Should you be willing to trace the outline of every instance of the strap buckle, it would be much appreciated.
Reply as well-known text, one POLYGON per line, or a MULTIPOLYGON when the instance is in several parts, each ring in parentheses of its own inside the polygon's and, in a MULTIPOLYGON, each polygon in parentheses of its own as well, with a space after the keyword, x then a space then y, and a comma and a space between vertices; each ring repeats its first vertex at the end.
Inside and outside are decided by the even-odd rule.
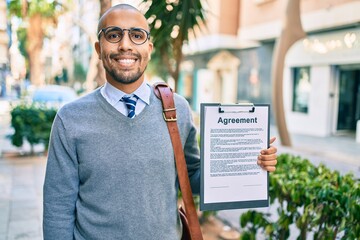
POLYGON ((175 117, 173 117, 167 118, 165 113, 171 111, 176 111, 176 108, 167 108, 169 109, 164 109, 163 112, 163 117, 166 122, 173 122, 177 121, 177 118, 175 114, 175 117))

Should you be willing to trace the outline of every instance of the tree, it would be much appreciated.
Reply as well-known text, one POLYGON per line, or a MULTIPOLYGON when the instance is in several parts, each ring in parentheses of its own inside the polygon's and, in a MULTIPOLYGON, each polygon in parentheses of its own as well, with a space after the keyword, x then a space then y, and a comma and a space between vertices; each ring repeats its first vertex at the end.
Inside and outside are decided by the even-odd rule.
POLYGON ((295 42, 307 36, 302 27, 300 16, 300 0, 288 0, 287 2, 285 15, 283 21, 283 25, 282 30, 280 36, 277 41, 275 46, 273 58, 272 75, 273 89, 272 96, 275 116, 277 127, 279 132, 280 138, 282 145, 287 146, 291 146, 291 140, 287 128, 285 117, 283 98, 283 79, 284 63, 286 54, 288 50, 295 42))
MULTIPOLYGON (((96 55, 97 65, 97 74, 95 78, 95 80, 99 86, 105 83, 105 70, 102 64, 102 61, 99 60, 97 56, 97 54, 95 51, 92 53, 96 55)), ((100 0, 100 10, 99 19, 111 6, 111 0, 100 0)))
POLYGON ((149 8, 145 14, 145 16, 150 22, 151 34, 154 47, 153 58, 160 59, 166 67, 169 75, 175 80, 175 89, 177 86, 180 70, 180 65, 183 59, 182 47, 189 39, 189 33, 194 33, 195 28, 199 27, 200 24, 204 23, 205 18, 203 6, 201 0, 159 0, 155 1, 147 0, 143 0, 142 3, 147 6, 149 6, 149 8))
MULTIPOLYGON (((100 61, 96 52, 97 51, 93 51, 90 59, 89 70, 86 77, 86 91, 91 92, 94 88, 94 81, 98 87, 104 84, 106 80, 105 77, 105 70, 103 66, 101 61, 100 61)), ((100 5, 100 9, 99 18, 111 7, 111 0, 99 0, 100 5)), ((98 40, 96 34, 88 33, 91 42, 94 43, 98 40)), ((85 25, 87 25, 86 24, 78 22, 77 24, 87 33, 85 25)))
POLYGON ((10 0, 9 7, 9 11, 10 15, 15 16, 21 19, 24 27, 26 28, 26 44, 25 49, 27 53, 30 74, 30 79, 31 83, 37 86, 44 84, 43 67, 41 59, 41 53, 43 46, 43 40, 45 36, 47 26, 57 23, 57 18, 65 9, 63 5, 57 1, 37 0, 28 1, 26 0, 10 0))

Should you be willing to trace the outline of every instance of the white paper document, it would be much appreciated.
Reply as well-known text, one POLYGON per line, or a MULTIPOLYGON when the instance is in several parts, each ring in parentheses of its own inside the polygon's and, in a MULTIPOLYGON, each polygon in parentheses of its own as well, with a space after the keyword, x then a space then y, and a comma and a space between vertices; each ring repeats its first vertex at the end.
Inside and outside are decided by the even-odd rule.
POLYGON ((269 132, 269 105, 241 105, 237 104, 231 105, 210 104, 203 103, 201 106, 201 166, 202 170, 201 185, 201 195, 200 210, 217 210, 243 208, 267 207, 269 205, 268 190, 268 172, 264 170, 257 165, 257 159, 262 149, 268 148, 269 132))

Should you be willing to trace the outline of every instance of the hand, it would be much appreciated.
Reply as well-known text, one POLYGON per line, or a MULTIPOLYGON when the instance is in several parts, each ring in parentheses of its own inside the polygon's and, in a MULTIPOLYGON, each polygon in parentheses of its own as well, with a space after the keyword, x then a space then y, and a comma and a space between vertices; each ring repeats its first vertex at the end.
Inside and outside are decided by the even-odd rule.
MULTIPOLYGON (((277 158, 276 151, 277 153, 277 148, 271 145, 270 146, 268 149, 261 150, 261 152, 258 158, 257 164, 266 171, 273 172, 276 170, 277 158)), ((270 140, 270 144, 272 144, 276 139, 276 137, 272 137, 270 140)))

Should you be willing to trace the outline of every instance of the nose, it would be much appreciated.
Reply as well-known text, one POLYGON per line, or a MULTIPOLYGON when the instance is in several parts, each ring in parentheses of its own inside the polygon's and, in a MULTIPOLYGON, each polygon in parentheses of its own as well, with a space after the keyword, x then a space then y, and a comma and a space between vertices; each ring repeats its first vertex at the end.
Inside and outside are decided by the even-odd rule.
POLYGON ((120 50, 127 51, 132 49, 133 45, 132 41, 131 41, 129 36, 129 32, 127 31, 130 31, 126 29, 124 30, 123 31, 123 36, 119 43, 118 43, 119 45, 118 46, 120 50))

